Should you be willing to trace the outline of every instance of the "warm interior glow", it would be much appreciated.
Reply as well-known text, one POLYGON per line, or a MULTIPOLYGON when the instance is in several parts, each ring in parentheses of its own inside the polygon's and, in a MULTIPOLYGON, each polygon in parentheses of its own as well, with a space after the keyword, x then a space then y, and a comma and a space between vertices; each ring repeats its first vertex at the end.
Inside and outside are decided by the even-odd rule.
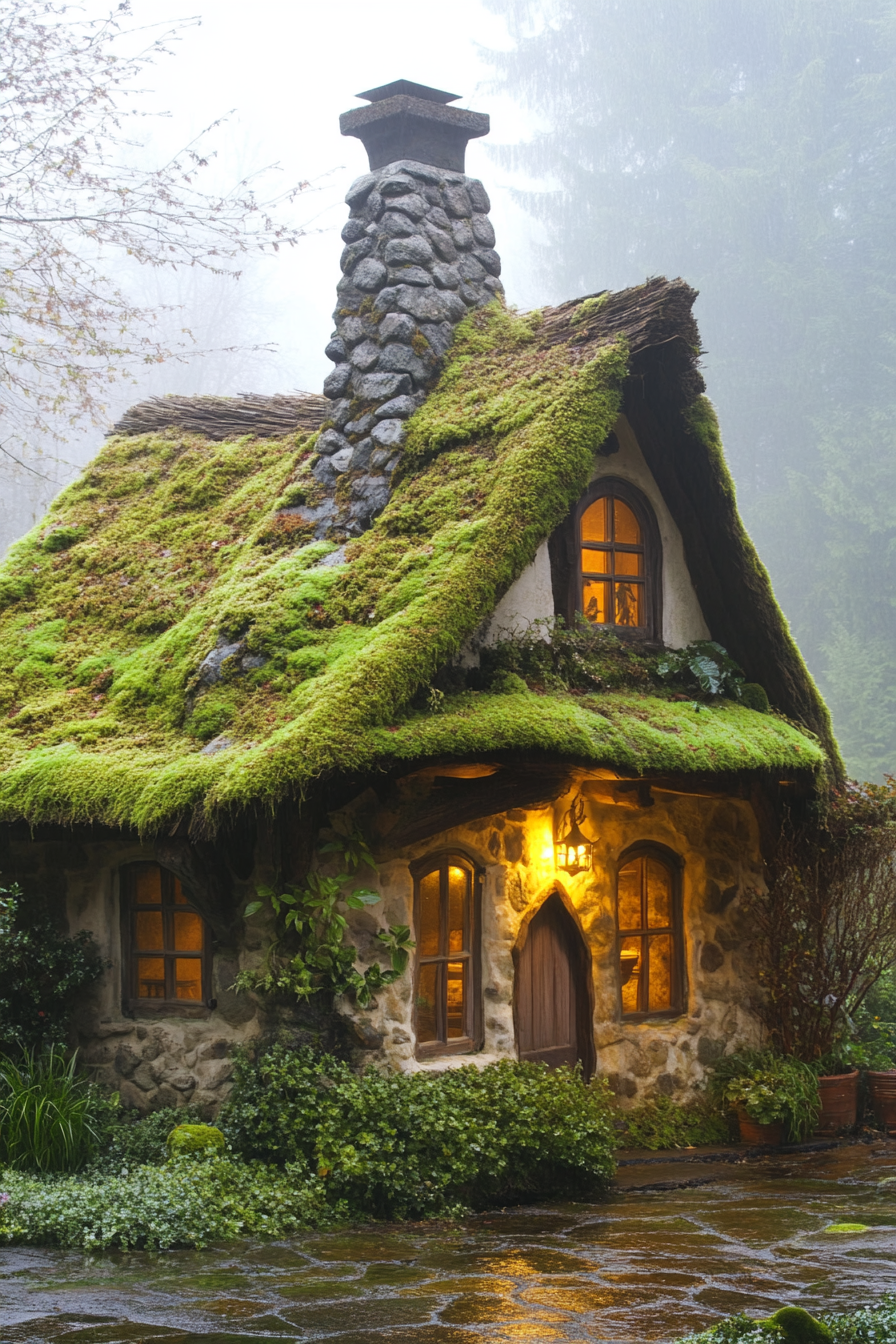
POLYGON ((623 1013, 666 1011, 673 1007, 674 966, 672 874, 666 865, 654 857, 640 857, 620 868, 617 879, 617 923, 619 934, 619 972, 623 1013))
POLYGON ((204 925, 201 916, 191 908, 179 880, 166 873, 157 865, 147 865, 134 868, 132 877, 134 898, 132 947, 136 957, 136 998, 141 999, 174 999, 202 1002, 202 955, 204 948, 204 925))
POLYGON ((468 1020, 472 901, 472 873, 459 864, 443 862, 437 868, 419 878, 417 908, 417 947, 418 965, 415 1019, 418 1045, 464 1040, 471 1033, 468 1020))
POLYGON ((593 502, 582 515, 580 527, 580 560, 582 579, 582 612, 589 622, 633 628, 646 624, 644 604, 644 548, 640 525, 634 511, 621 499, 607 496, 593 502))

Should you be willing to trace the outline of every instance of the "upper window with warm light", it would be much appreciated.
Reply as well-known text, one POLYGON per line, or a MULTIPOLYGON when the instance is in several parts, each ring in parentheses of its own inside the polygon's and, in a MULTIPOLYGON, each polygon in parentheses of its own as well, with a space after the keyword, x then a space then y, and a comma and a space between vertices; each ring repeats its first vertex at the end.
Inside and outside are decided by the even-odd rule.
POLYGON ((612 490, 593 500, 580 514, 580 539, 581 611, 589 622, 598 625, 644 631, 650 623, 648 612, 646 540, 642 523, 632 505, 612 490))

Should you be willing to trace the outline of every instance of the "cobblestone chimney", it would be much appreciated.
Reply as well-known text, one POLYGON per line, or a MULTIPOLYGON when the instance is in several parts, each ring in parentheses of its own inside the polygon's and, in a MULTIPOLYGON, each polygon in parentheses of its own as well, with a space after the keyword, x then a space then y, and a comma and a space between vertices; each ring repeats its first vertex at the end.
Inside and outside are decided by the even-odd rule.
POLYGON ((352 184, 345 198, 351 212, 341 234, 344 241, 335 325, 326 353, 335 366, 324 382, 324 393, 332 402, 332 426, 321 433, 314 473, 324 487, 333 494, 341 476, 351 472, 349 517, 330 515, 327 532, 336 527, 351 536, 363 531, 388 502, 391 475, 399 463, 407 419, 420 404, 437 377, 440 360, 452 342, 454 327, 470 310, 503 294, 488 196, 481 182, 463 173, 466 141, 489 133, 488 116, 447 106, 458 96, 402 80, 361 94, 371 105, 341 115, 342 134, 360 137, 368 152, 371 170, 352 184))

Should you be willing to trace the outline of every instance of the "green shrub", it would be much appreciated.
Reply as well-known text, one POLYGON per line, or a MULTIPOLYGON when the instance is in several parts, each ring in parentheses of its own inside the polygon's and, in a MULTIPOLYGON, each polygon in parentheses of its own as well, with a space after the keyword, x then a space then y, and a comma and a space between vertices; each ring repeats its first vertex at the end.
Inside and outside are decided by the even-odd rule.
POLYGON ((65 1042, 72 1009, 79 993, 102 974, 104 964, 92 936, 84 930, 72 937, 64 936, 46 912, 25 910, 20 889, 16 884, 0 890, 0 1050, 13 1053, 20 1049, 40 1050, 45 1044, 65 1042))
POLYGON ((204 1124, 178 1124, 167 1136, 166 1146, 169 1158, 224 1149, 225 1145, 224 1135, 218 1128, 204 1124))
POLYGON ((334 1058, 274 1046, 253 1063, 238 1060, 234 1088, 218 1120, 234 1147, 248 1157, 300 1166, 310 1179, 320 1174, 332 1206, 343 1204, 359 1215, 392 1218, 437 1216, 460 1206, 481 1207, 555 1194, 602 1190, 613 1172, 610 1096, 603 1084, 586 1085, 576 1072, 505 1061, 479 1069, 469 1065, 440 1073, 386 1074, 370 1070, 360 1077, 334 1058))
POLYGON ((46 1172, 78 1170, 94 1152, 110 1107, 85 1077, 76 1074, 76 1054, 69 1059, 61 1046, 52 1046, 41 1055, 26 1051, 18 1060, 0 1056, 0 1165, 46 1172))
POLYGON ((302 1173, 234 1160, 226 1156, 210 1156, 189 1162, 177 1161, 162 1167, 144 1166, 121 1176, 37 1178, 10 1171, 4 1173, 2 1187, 8 1199, 0 1210, 0 1241, 90 1250, 115 1247, 161 1249, 178 1246, 201 1247, 218 1240, 248 1236, 287 1237, 313 1226, 327 1226, 333 1219, 318 1182, 303 1182, 302 1173))
POLYGON ((94 1164, 94 1171, 115 1173, 143 1165, 161 1165, 168 1159, 167 1138, 174 1127, 183 1124, 191 1124, 200 1122, 198 1109, 189 1105, 181 1108, 165 1107, 144 1116, 133 1110, 120 1110, 111 1118, 103 1135, 101 1150, 94 1164))
POLYGON ((626 1126, 618 1135, 618 1147, 655 1150, 727 1143, 729 1139, 728 1123, 717 1107, 704 1100, 685 1105, 676 1104, 667 1097, 661 1097, 641 1104, 622 1115, 626 1126))

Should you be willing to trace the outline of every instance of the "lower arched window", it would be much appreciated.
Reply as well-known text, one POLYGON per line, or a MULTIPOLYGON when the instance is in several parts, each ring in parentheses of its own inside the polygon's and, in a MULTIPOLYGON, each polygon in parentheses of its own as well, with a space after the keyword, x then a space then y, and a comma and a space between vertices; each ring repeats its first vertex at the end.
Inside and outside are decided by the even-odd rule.
POLYGON ((683 1005, 683 989, 680 884, 679 868, 674 859, 657 849, 647 849, 624 856, 617 878, 617 926, 621 1006, 624 1017, 681 1012, 683 1005))
POLYGON ((473 864, 463 855, 448 852, 414 864, 416 957, 414 1020, 418 1056, 464 1052, 477 1048, 479 1032, 479 981, 478 874, 473 864))
POLYGON ((201 1008, 208 1005, 210 994, 210 958, 207 926, 184 892, 178 877, 154 862, 128 864, 121 872, 124 999, 128 1008, 144 1010, 201 1008))

